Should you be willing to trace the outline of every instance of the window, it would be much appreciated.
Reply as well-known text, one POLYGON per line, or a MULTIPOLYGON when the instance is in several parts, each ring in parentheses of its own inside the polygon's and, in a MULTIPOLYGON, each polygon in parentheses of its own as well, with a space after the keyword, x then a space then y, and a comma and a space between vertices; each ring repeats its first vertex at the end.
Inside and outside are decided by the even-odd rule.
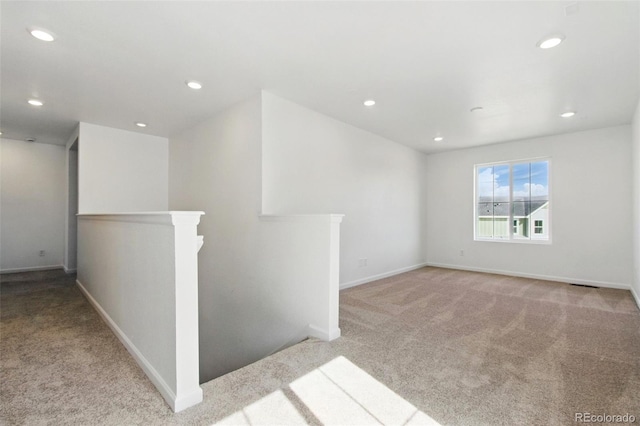
POLYGON ((539 160, 519 161, 479 165, 475 165, 475 240, 492 240, 509 241, 516 240, 529 241, 533 240, 546 241, 550 240, 549 227, 549 158, 539 160))
POLYGON ((537 234, 542 234, 543 232, 543 220, 535 220, 534 229, 534 233, 537 234))

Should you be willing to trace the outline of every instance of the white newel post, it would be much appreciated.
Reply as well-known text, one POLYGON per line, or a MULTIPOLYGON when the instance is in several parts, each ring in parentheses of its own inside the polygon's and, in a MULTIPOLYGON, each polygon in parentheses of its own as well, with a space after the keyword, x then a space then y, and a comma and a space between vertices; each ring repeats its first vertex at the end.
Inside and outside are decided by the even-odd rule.
POLYGON ((344 215, 332 214, 330 217, 330 249, 329 272, 330 277, 329 294, 329 305, 330 309, 329 316, 329 333, 328 340, 333 340, 339 338, 341 333, 339 326, 339 289, 340 284, 339 280, 340 258, 340 228, 344 215))
POLYGON ((176 398, 174 411, 178 412, 202 401, 203 397, 202 390, 199 385, 199 353, 198 308, 198 268, 197 255, 202 243, 202 238, 197 236, 197 226, 200 221, 200 215, 189 212, 171 212, 174 227, 175 241, 175 251, 176 313, 176 398))

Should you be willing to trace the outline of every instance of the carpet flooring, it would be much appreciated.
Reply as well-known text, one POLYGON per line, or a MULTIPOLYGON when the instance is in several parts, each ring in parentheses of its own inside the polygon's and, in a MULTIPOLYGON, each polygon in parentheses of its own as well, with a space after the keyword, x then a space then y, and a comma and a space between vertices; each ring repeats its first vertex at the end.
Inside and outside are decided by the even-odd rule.
POLYGON ((423 268, 340 292, 340 325, 343 336, 332 343, 310 339, 203 385, 204 402, 174 415, 145 375, 75 287, 74 277, 54 272, 42 275, 14 274, 0 276, 0 425, 90 424, 100 425, 316 424, 564 425, 575 424, 576 415, 632 415, 640 423, 640 314, 629 291, 589 288, 536 280, 435 268, 423 268))

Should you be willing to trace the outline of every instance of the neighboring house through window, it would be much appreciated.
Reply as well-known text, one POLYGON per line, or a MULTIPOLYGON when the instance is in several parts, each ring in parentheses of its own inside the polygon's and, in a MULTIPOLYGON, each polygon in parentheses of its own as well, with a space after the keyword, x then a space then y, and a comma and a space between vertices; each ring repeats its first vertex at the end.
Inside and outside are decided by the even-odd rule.
POLYGON ((510 241, 515 240, 530 241, 534 240, 543 241, 550 241, 549 224, 549 159, 537 159, 489 164, 475 165, 475 240, 495 240, 510 241))

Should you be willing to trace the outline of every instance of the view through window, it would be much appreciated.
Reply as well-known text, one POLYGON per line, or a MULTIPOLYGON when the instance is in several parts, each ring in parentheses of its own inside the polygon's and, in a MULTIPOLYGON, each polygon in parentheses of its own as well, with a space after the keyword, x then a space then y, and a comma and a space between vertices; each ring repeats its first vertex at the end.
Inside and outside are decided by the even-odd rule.
POLYGON ((550 241, 549 214, 550 210, 549 193, 549 159, 541 159, 478 165, 475 166, 476 191, 475 226, 475 240, 529 240, 550 241))

